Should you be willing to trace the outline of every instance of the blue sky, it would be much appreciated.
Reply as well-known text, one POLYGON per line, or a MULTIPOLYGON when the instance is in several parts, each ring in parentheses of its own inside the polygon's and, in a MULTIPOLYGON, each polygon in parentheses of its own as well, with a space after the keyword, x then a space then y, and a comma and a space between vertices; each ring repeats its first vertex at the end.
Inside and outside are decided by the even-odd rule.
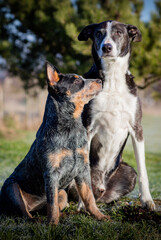
MULTIPOLYGON (((141 20, 145 22, 148 22, 150 20, 151 16, 151 12, 155 12, 156 10, 154 1, 156 0, 144 0, 144 8, 141 15, 141 20)), ((72 0, 70 1, 74 4, 76 0, 72 0)))
POLYGON ((144 0, 144 8, 141 15, 141 20, 145 22, 148 22, 150 19, 152 10, 154 13, 156 10, 154 0, 144 0))

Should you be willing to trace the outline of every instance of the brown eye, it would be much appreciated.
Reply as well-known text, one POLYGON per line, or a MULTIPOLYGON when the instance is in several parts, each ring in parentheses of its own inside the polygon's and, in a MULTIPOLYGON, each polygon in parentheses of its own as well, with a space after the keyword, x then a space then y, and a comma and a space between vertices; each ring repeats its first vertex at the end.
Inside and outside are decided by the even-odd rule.
POLYGON ((118 30, 115 32, 116 35, 121 36, 122 34, 122 32, 118 30))
POLYGON ((99 31, 96 33, 96 37, 98 38, 101 37, 102 33, 103 32, 99 31))
POLYGON ((82 80, 78 78, 77 77, 74 81, 74 84, 78 84, 77 85, 82 83, 82 80))

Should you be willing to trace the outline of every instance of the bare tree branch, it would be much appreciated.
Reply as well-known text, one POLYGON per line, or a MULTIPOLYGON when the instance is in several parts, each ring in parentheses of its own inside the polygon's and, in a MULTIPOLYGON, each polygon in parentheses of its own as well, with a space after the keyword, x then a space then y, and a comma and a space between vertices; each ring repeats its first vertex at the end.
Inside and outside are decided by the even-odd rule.
POLYGON ((141 89, 142 90, 146 88, 152 84, 161 80, 161 79, 160 75, 158 78, 158 76, 156 77, 152 75, 149 76, 145 78, 144 79, 144 85, 140 86, 142 85, 137 85, 138 89, 141 89))

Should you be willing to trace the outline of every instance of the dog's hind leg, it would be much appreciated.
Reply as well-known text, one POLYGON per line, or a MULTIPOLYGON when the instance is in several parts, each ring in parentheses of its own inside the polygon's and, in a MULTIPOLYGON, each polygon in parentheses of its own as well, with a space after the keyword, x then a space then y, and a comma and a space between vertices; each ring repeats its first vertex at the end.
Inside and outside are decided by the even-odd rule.
POLYGON ((14 182, 7 182, 3 185, 1 193, 1 213, 7 215, 11 216, 9 215, 23 216, 28 218, 32 218, 32 216, 29 212, 27 208, 23 199, 22 193, 20 188, 18 184, 14 182))
POLYGON ((106 183, 106 190, 102 198, 99 199, 99 202, 109 203, 115 200, 116 200, 132 191, 134 189, 136 182, 136 176, 137 176, 136 172, 132 167, 127 164, 123 162, 121 162, 115 171, 107 178, 106 183))

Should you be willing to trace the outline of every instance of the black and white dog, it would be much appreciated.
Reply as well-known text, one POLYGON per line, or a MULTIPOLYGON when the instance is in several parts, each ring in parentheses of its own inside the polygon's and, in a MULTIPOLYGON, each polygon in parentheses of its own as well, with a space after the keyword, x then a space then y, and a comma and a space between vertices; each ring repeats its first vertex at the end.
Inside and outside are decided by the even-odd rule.
POLYGON ((133 190, 136 180, 136 173, 134 169, 122 161, 121 155, 127 139, 131 134, 136 159, 139 178, 140 199, 143 207, 146 207, 150 210, 154 210, 155 206, 150 193, 145 161, 145 155, 143 133, 141 122, 142 114, 140 101, 137 95, 137 89, 132 76, 128 69, 131 49, 131 42, 137 42, 141 41, 141 34, 138 28, 134 26, 114 21, 106 21, 101 23, 88 25, 79 33, 78 40, 83 41, 87 41, 90 37, 93 41, 92 50, 92 54, 95 62, 88 73, 84 74, 85 78, 101 78, 103 82, 103 89, 94 100, 93 100, 84 108, 83 119, 84 123, 88 130, 90 149, 90 160, 93 191, 97 200, 107 203, 113 201, 133 190))

